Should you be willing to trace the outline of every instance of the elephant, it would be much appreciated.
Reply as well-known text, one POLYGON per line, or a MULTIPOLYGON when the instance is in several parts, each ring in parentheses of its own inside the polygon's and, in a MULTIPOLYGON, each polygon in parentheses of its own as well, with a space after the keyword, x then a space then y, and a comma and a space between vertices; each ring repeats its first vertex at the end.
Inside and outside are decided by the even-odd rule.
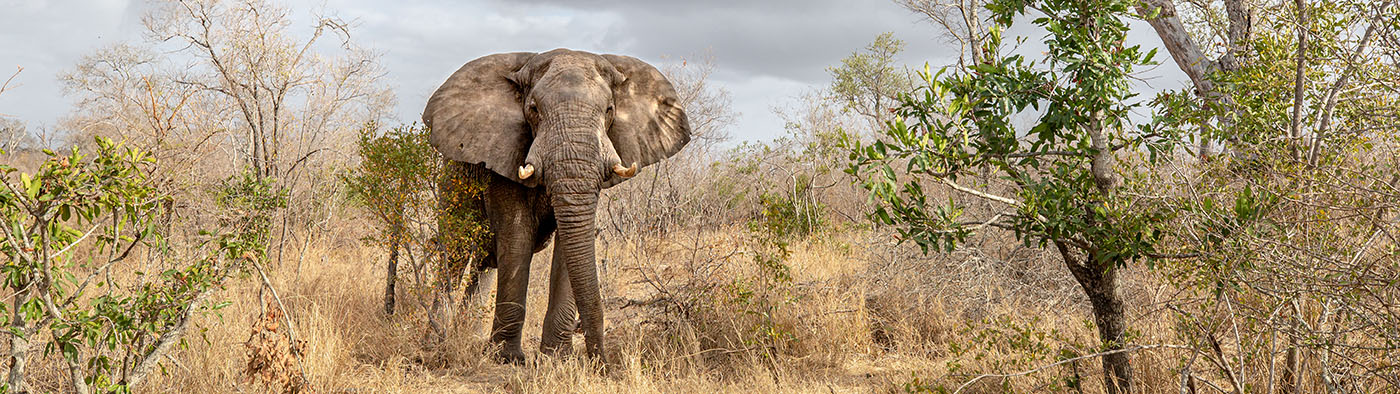
POLYGON ((548 296, 540 349, 545 354, 569 354, 575 329, 583 332, 587 356, 602 359, 604 347, 604 318, 595 259, 596 211, 600 191, 633 177, 638 170, 672 156, 689 142, 692 130, 673 85, 656 68, 636 58, 610 54, 598 54, 561 48, 541 53, 524 52, 492 54, 472 60, 453 73, 430 97, 422 116, 432 145, 449 163, 448 170, 486 185, 481 201, 492 233, 486 253, 474 269, 497 268, 497 290, 490 342, 500 345, 498 359, 507 363, 522 363, 525 357, 520 345, 532 255, 547 247, 552 233, 554 237, 548 296))

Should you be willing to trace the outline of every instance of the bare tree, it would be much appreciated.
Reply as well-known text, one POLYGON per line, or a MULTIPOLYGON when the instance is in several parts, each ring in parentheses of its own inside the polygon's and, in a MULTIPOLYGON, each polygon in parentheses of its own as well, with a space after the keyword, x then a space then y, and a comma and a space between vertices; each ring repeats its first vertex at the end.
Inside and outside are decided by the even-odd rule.
POLYGON ((730 136, 726 128, 736 121, 738 114, 732 111, 732 98, 728 89, 710 84, 710 78, 715 69, 714 57, 708 54, 695 61, 682 59, 680 63, 672 63, 662 71, 673 84, 687 114, 693 139, 686 151, 703 151, 707 153, 715 146, 729 140, 730 136))
MULTIPOLYGON (((33 136, 29 134, 26 125, 19 120, 7 118, 3 113, 0 113, 0 150, 7 151, 12 151, 23 148, 31 147, 34 142, 33 136)), ((19 67, 13 74, 2 83, 0 83, 0 95, 11 88, 11 83, 23 69, 19 67)))
POLYGON ((920 14, 943 29, 944 34, 960 47, 958 66, 966 66, 970 61, 979 62, 985 58, 984 42, 989 32, 983 27, 984 14, 986 0, 893 0, 898 4, 913 12, 920 14))
POLYGON ((237 110, 238 128, 244 131, 240 152, 259 177, 285 177, 310 156, 321 151, 334 135, 349 139, 353 126, 383 117, 394 99, 392 93, 379 83, 383 71, 374 52, 354 45, 350 40, 350 24, 337 18, 318 17, 309 38, 299 39, 291 32, 290 10, 263 0, 222 1, 218 0, 169 0, 142 20, 151 38, 160 42, 172 42, 185 46, 181 53, 194 57, 199 64, 178 79, 178 83, 215 93, 237 110), (327 58, 316 51, 321 38, 329 33, 338 37, 342 55, 327 58))
MULTIPOLYGON (((384 73, 376 52, 356 45, 350 38, 351 23, 317 15, 306 30, 297 29, 290 10, 272 0, 161 0, 142 20, 147 33, 143 40, 106 47, 88 56, 61 77, 70 94, 76 95, 79 110, 64 124, 79 136, 102 135, 128 140, 156 153, 165 173, 156 175, 163 185, 198 190, 230 176, 239 168, 248 167, 258 180, 277 179, 277 187, 288 195, 288 204, 281 212, 276 260, 281 262, 287 239, 297 238, 304 247, 311 237, 299 237, 290 224, 322 226, 339 200, 327 197, 341 191, 335 183, 314 180, 333 171, 354 155, 340 150, 350 148, 357 131, 365 123, 384 119, 396 98, 382 81, 384 73)), ((207 199, 183 199, 188 204, 205 204, 207 199)), ((196 216, 208 210, 195 208, 196 216)))
POLYGON ((75 112, 62 121, 62 127, 67 130, 69 143, 79 145, 90 144, 93 136, 102 136, 126 141, 152 153, 162 164, 153 178, 161 185, 202 185, 227 174, 219 170, 233 167, 222 162, 225 156, 216 153, 224 148, 233 114, 214 95, 178 81, 186 76, 148 46, 135 43, 118 43, 84 56, 73 68, 60 73, 59 77, 67 94, 75 97, 75 112), (198 166, 203 171, 190 171, 198 166))
POLYGON ((7 152, 12 152, 27 149, 32 149, 37 142, 32 134, 30 134, 25 123, 16 119, 4 118, 0 118, 0 150, 7 152))

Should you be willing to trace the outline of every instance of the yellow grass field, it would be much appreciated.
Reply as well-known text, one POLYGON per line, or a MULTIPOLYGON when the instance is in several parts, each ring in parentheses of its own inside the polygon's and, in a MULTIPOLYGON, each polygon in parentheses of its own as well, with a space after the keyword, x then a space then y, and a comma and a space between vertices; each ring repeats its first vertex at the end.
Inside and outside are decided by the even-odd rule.
MULTIPOLYGON (((492 291, 489 279, 469 307, 460 312, 446 345, 438 351, 424 348, 421 311, 401 300, 400 315, 386 318, 381 310, 386 254, 343 235, 306 249, 299 274, 292 263, 271 270, 272 280, 291 313, 295 336, 307 343, 299 364, 314 391, 330 393, 401 392, 580 392, 848 393, 917 391, 919 385, 945 384, 950 391, 973 375, 948 371, 952 363, 963 364, 963 371, 1049 364, 1051 359, 1040 360, 987 332, 1000 317, 1062 338, 1045 340, 1045 345, 1096 344, 1085 303, 1070 282, 1047 280, 1043 288, 1014 288, 987 273, 980 274, 987 283, 976 283, 975 270, 1005 271, 996 267, 972 267, 961 273, 946 271, 950 265, 926 261, 872 261, 872 256, 896 256, 885 252, 904 248, 860 230, 826 235, 793 244, 791 298, 762 319, 785 339, 759 346, 744 340, 765 337, 754 332, 754 312, 724 308, 734 302, 719 300, 687 321, 667 312, 662 292, 705 281, 693 262, 709 259, 721 286, 747 274, 750 257, 742 252, 748 236, 739 230, 662 240, 644 239, 600 242, 610 364, 598 365, 576 358, 552 359, 537 354, 548 271, 548 251, 535 256, 524 345, 536 358, 523 366, 499 365, 487 357, 492 291), (966 345, 987 340, 987 357, 952 353, 950 344, 966 345)), ((187 347, 175 353, 164 374, 137 390, 144 392, 256 392, 275 389, 247 376, 248 342, 259 316, 259 282, 252 278, 236 279, 218 298, 234 302, 229 308, 201 317, 187 347)), ((963 392, 1000 392, 1009 387, 1024 391, 1076 391, 1062 384, 1065 376, 1083 375, 1083 392, 1102 391, 1097 358, 1013 378, 983 378, 963 392)), ((1136 364, 1146 392, 1175 392, 1170 377, 1153 360, 1170 354, 1141 353, 1136 364)), ((1134 300, 1151 303, 1145 274, 1133 272, 1129 288, 1134 300)), ((1056 262, 1050 260, 1024 270, 1054 270, 1056 262)), ((1141 325, 1146 333, 1166 328, 1141 325)))

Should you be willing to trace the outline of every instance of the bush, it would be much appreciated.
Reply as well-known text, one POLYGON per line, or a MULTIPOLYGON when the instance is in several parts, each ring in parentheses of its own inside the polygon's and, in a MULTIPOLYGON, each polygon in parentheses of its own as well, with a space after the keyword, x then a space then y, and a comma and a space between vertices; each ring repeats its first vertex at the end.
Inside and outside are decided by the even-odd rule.
MULTIPOLYGON (((146 377, 172 347, 181 342, 192 314, 207 307, 202 302, 249 261, 262 258, 264 247, 248 226, 234 225, 228 233, 201 232, 205 237, 202 243, 183 254, 168 248, 157 224, 161 207, 170 200, 146 176, 156 163, 147 153, 97 137, 97 154, 90 158, 74 148, 68 156, 45 150, 47 158, 34 174, 20 173, 10 165, 0 165, 4 188, 0 190, 0 218, 5 225, 0 237, 0 255, 5 256, 4 285, 13 291, 12 305, 0 305, 0 322, 8 326, 11 339, 9 379, 2 388, 19 392, 29 389, 27 361, 33 351, 42 348, 45 355, 57 353, 65 363, 74 391, 127 391, 146 377), (114 268, 138 249, 148 249, 164 270, 155 274, 135 270, 133 275, 113 275, 114 268)), ((230 223, 250 223, 247 211, 236 211, 230 223)), ((256 199, 264 198, 255 191, 246 196, 256 199)))
POLYGON ((272 216, 275 211, 287 207, 287 193, 274 185, 275 181, 271 178, 257 178, 253 171, 247 169, 239 174, 228 177, 215 186, 212 192, 216 205, 221 211, 236 213, 218 218, 219 225, 226 228, 238 228, 243 230, 238 233, 239 241, 258 250, 266 250, 270 241, 270 235, 273 224, 272 216))
POLYGON ((483 195, 485 186, 483 174, 467 174, 473 168, 444 159, 428 142, 429 131, 426 127, 400 126, 381 133, 376 124, 371 123, 362 128, 357 143, 361 164, 342 175, 350 197, 362 206, 379 233, 363 239, 368 244, 389 249, 389 277, 386 286, 385 303, 386 313, 394 314, 397 282, 408 281, 410 291, 419 301, 414 305, 427 305, 435 287, 454 288, 466 266, 485 257, 490 231, 485 219, 483 195), (405 257, 412 276, 398 276, 397 270, 400 256, 405 257))

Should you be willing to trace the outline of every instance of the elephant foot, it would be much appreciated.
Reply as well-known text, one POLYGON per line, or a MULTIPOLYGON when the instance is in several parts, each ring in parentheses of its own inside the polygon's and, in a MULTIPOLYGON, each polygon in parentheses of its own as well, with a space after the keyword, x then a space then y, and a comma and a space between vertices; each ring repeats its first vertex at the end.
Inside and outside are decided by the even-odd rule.
POLYGON ((502 364, 515 365, 523 365, 525 361, 525 355, 519 346, 507 346, 500 349, 496 356, 496 360, 502 364))
POLYGON ((549 344, 542 344, 540 351, 547 356, 556 357, 566 357, 572 354, 572 340, 566 339, 557 343, 549 344))
POLYGON ((542 337, 540 348, 541 353, 554 357, 566 356, 572 353, 573 338, 578 328, 578 323, 576 319, 566 321, 557 325, 546 325, 542 337))

